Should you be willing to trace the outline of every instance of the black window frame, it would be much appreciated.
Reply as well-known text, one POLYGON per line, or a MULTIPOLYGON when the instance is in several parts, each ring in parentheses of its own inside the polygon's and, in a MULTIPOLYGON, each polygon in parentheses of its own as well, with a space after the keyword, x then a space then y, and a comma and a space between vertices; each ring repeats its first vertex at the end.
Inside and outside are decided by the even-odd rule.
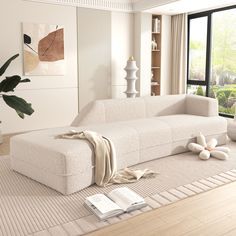
MULTIPOLYGON (((230 6, 224 7, 210 10, 202 12, 191 14, 188 15, 188 24, 187 45, 187 86, 190 85, 195 85, 206 86, 206 97, 209 97, 210 84, 211 70, 211 60, 212 32, 212 15, 213 13, 232 9, 236 8, 236 5, 232 5, 230 6), (207 17, 207 29, 206 50, 206 54, 205 75, 205 79, 204 81, 192 80, 189 79, 189 62, 190 42, 190 21, 193 19, 199 18, 202 17, 207 17)), ((233 115, 232 115, 220 113, 218 114, 225 117, 233 118, 233 115)))

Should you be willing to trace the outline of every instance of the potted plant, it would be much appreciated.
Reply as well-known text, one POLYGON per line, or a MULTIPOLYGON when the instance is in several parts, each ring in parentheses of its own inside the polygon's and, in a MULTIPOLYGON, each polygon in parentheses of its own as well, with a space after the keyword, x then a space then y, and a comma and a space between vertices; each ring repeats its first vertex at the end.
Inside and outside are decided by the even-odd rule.
MULTIPOLYGON (((6 76, 0 83, 0 96, 3 100, 10 108, 14 109, 20 118, 24 119, 25 115, 31 115, 34 111, 30 103, 27 103, 24 99, 14 95, 11 94, 15 91, 13 90, 21 83, 26 83, 31 81, 27 78, 28 79, 23 79, 18 75, 14 75, 12 76, 6 76), (12 93, 10 94, 6 94, 8 93, 12 93)), ((17 58, 20 54, 16 54, 6 61, 2 67, 0 69, 0 76, 1 78, 13 60, 17 58)), ((1 136, 0 139, 1 141, 1 136)))

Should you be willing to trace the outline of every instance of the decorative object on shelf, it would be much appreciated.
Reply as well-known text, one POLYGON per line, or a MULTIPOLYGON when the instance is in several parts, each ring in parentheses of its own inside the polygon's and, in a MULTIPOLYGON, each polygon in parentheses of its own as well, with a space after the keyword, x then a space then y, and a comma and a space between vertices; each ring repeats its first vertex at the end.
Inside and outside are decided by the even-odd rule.
POLYGON ((188 145, 188 149, 193 152, 199 154, 199 158, 202 160, 208 160, 210 157, 211 156, 221 160, 226 160, 230 151, 230 149, 226 147, 216 147, 217 145, 217 140, 213 138, 208 142, 206 142, 206 140, 205 136, 200 133, 198 137, 197 135, 197 143, 191 143, 188 145))
POLYGON ((127 62, 127 64, 125 68, 123 69, 126 71, 127 75, 125 78, 127 81, 127 90, 123 93, 126 93, 127 97, 130 98, 135 98, 138 91, 136 89, 136 82, 137 78, 136 73, 138 71, 138 67, 136 65, 136 61, 135 61, 133 56, 131 56, 127 62))
POLYGON ((234 118, 233 120, 228 122, 227 133, 228 136, 232 141, 236 141, 236 109, 235 112, 234 118))
POLYGON ((154 75, 153 70, 151 70, 151 81, 153 81, 154 75))
POLYGON ((160 33, 160 20, 157 18, 153 18, 152 27, 153 27, 152 30, 153 33, 160 33))
MULTIPOLYGON (((19 97, 14 95, 7 95, 6 93, 10 92, 12 94, 12 93, 17 86, 21 83, 31 82, 30 81, 29 79, 23 79, 18 75, 14 75, 12 76, 8 76, 0 82, 0 96, 8 106, 15 110, 20 118, 24 119, 24 115, 31 115, 34 111, 32 108, 30 103, 28 103, 23 99, 19 97)), ((19 54, 16 54, 6 61, 2 67, 0 69, 0 77, 4 74, 6 70, 13 60, 19 56, 19 54)))
POLYGON ((156 38, 153 38, 151 44, 152 51, 157 50, 157 43, 155 39, 156 38))
POLYGON ((23 38, 24 46, 23 44, 24 54, 24 75, 65 75, 64 47, 64 30, 63 26, 57 25, 36 24, 30 23, 23 23, 23 38))

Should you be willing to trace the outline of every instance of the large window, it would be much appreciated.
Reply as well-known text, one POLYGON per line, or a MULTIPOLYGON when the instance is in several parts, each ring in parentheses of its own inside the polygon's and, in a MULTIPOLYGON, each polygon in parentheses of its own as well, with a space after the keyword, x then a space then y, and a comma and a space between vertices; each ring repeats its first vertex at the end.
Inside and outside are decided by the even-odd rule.
POLYGON ((232 6, 226 8, 218 9, 206 12, 190 15, 188 19, 188 64, 187 93, 217 98, 219 103, 219 113, 224 115, 231 116, 234 114, 236 105, 236 6, 232 6))

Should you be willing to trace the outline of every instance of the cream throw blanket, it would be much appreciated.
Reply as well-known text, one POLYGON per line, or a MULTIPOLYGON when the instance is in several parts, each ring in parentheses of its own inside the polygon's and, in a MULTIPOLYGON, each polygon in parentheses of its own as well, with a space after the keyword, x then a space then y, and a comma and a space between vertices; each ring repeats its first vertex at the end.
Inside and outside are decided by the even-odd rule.
POLYGON ((74 139, 85 139, 89 141, 93 145, 95 158, 95 183, 99 186, 105 187, 110 184, 117 183, 117 184, 126 183, 132 183, 137 181, 141 178, 155 177, 157 173, 147 169, 141 170, 135 170, 127 168, 121 171, 117 171, 116 158, 116 154, 114 146, 112 141, 102 136, 95 132, 91 131, 86 131, 78 132, 72 131, 69 133, 59 135, 55 138, 74 139))

